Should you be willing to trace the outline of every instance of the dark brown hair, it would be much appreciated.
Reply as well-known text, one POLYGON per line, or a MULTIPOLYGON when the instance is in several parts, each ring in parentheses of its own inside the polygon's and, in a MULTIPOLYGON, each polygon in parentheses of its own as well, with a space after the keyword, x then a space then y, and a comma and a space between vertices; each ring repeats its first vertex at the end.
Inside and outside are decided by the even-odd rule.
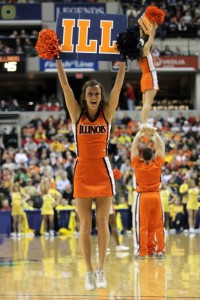
POLYGON ((141 151, 141 155, 144 160, 147 161, 151 160, 153 156, 153 150, 150 148, 143 148, 141 151))
POLYGON ((99 109, 103 109, 102 108, 106 102, 105 95, 105 91, 103 87, 98 81, 94 80, 90 80, 86 82, 85 83, 82 88, 82 92, 80 98, 80 104, 83 111, 86 112, 87 110, 87 105, 85 100, 85 96, 87 87, 91 87, 96 85, 100 87, 101 91, 101 100, 99 105, 99 109))

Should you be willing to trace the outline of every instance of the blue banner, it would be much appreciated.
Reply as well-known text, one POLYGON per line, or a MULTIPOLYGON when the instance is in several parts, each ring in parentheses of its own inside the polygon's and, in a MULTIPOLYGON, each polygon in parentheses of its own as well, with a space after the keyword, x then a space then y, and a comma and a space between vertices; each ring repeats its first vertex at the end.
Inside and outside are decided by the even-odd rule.
POLYGON ((81 14, 59 13, 57 19, 56 33, 57 33, 61 47, 61 53, 60 55, 61 59, 76 60, 84 60, 89 61, 93 60, 102 61, 120 61, 122 60, 118 51, 116 47, 116 41, 117 35, 121 32, 126 30, 128 26, 128 17, 125 15, 107 14, 103 15, 99 14, 81 14))
MULTIPOLYGON (((89 72, 98 71, 98 62, 96 61, 86 61, 68 60, 64 60, 62 61, 64 69, 64 70, 68 72, 89 72)), ((40 71, 45 72, 57 72, 56 61, 57 60, 51 60, 53 61, 40 59, 40 71)))
POLYGON ((84 13, 101 14, 105 14, 106 12, 106 4, 104 3, 93 3, 95 4, 89 3, 67 3, 60 3, 56 4, 55 2, 55 20, 57 19, 57 15, 61 12, 68 13, 84 13))
POLYGON ((13 5, 7 4, 3 5, 0 5, 0 20, 3 21, 22 20, 31 20, 29 21, 40 20, 41 22, 41 5, 39 4, 15 4, 13 5))

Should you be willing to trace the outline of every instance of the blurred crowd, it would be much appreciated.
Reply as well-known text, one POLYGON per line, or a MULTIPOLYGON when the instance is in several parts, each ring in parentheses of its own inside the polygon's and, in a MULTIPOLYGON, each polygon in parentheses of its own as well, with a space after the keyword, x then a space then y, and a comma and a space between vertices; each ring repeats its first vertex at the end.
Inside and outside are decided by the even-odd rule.
MULTIPOLYGON (((19 97, 20 101, 17 99, 7 95, 2 97, 4 99, 0 99, 0 111, 4 112, 23 111, 61 111, 63 108, 61 104, 61 101, 57 98, 55 94, 54 93, 49 96, 49 98, 46 94, 42 94, 42 95, 32 99, 30 99, 26 94, 23 98, 23 95, 19 97)), ((33 98, 36 95, 32 95, 33 98)))
POLYGON ((15 30, 9 29, 5 29, 1 31, 0 38, 0 55, 24 55, 27 57, 31 57, 36 56, 35 45, 38 36, 39 28, 35 29, 32 29, 24 28, 22 29, 13 29, 15 30))
MULTIPOLYGON (((67 120, 64 115, 57 119, 51 115, 46 121, 36 118, 30 121, 27 125, 22 128, 22 145, 18 148, 18 144, 13 142, 13 137, 10 141, 6 134, 2 134, 0 138, 0 155, 1 175, 0 206, 0 210, 11 209, 12 205, 11 190, 14 183, 19 183, 20 186, 30 198, 26 204, 30 202, 30 206, 34 209, 41 208, 42 204, 41 189, 41 181, 46 178, 50 184, 51 188, 60 195, 57 205, 61 205, 64 201, 69 206, 73 201, 73 174, 76 158, 76 152, 74 139, 70 120, 67 120)), ((165 142, 166 150, 165 164, 163 170, 162 181, 167 187, 178 199, 173 203, 175 207, 183 205, 183 199, 192 186, 198 191, 197 196, 199 198, 200 180, 200 117, 191 116, 187 119, 181 112, 178 118, 169 113, 166 118, 158 117, 154 119, 154 123, 165 142), (186 189, 182 194, 183 184, 186 189)), ((125 116, 123 119, 115 119, 113 126, 113 132, 109 149, 110 158, 112 163, 113 169, 120 171, 121 175, 116 181, 117 189, 117 194, 115 198, 116 205, 125 205, 130 212, 133 200, 133 172, 130 163, 130 149, 131 143, 139 127, 139 123, 125 116)), ((154 148, 153 143, 149 138, 144 138, 140 146, 146 144, 154 148)), ((180 230, 187 229, 186 221, 183 220, 180 230)), ((173 223, 170 223, 170 229, 173 229, 173 223)), ((127 230, 131 230, 131 225, 128 226, 127 230)), ((131 216, 129 221, 128 224, 131 224, 131 216)), ((173 200, 169 196, 169 201, 173 200)))
POLYGON ((163 39, 168 38, 174 38, 181 37, 183 38, 188 37, 192 38, 196 37, 200 37, 200 4, 198 0, 192 1, 193 0, 182 1, 176 0, 154 1, 145 0, 141 1, 135 0, 121 0, 121 2, 124 12, 129 18, 129 27, 134 27, 137 17, 147 5, 155 5, 162 9, 166 12, 165 22, 158 28, 157 32, 157 36, 163 39))

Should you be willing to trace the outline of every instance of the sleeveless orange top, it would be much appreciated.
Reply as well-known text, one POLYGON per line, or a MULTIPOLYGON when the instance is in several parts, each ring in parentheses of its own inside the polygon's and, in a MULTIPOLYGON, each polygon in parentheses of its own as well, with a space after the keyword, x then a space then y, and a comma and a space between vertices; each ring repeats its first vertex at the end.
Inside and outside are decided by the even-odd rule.
POLYGON ((111 125, 107 122, 102 111, 99 111, 94 121, 90 120, 86 113, 81 113, 80 117, 77 123, 72 125, 72 127, 75 139, 76 147, 76 151, 78 158, 90 158, 88 159, 96 158, 100 158, 108 156, 108 145, 110 134, 111 125))

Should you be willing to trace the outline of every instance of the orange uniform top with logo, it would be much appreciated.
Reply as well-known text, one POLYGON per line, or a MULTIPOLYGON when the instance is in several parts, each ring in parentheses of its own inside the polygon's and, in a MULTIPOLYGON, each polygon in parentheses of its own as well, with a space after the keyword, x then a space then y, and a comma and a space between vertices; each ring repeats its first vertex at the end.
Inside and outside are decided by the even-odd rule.
POLYGON ((157 90, 159 89, 157 75, 156 69, 154 64, 154 60, 152 55, 150 52, 147 56, 143 57, 139 60, 139 65, 142 72, 141 85, 141 91, 144 92, 147 90, 151 90, 153 89, 157 90))
POLYGON ((99 111, 96 116, 95 120, 90 120, 86 113, 82 113, 77 123, 73 125, 73 130, 76 144, 77 158, 74 174, 74 198, 93 197, 91 198, 100 197, 105 197, 112 196, 116 193, 115 188, 115 183, 113 173, 108 156, 108 145, 110 134, 111 125, 107 122, 102 111, 99 111))
POLYGON ((85 113, 82 113, 77 123, 73 125, 73 130, 76 144, 77 156, 83 158, 97 158, 104 157, 108 155, 108 142, 110 134, 110 130, 111 126, 107 122, 104 116, 102 111, 100 111, 94 121, 90 120, 85 113))
POLYGON ((160 190, 161 180, 161 175, 162 167, 164 163, 164 160, 159 156, 158 156, 148 164, 145 163, 141 158, 137 157, 136 157, 132 160, 131 165, 135 171, 135 176, 136 182, 135 180, 136 188, 136 192, 156 192, 160 190))

